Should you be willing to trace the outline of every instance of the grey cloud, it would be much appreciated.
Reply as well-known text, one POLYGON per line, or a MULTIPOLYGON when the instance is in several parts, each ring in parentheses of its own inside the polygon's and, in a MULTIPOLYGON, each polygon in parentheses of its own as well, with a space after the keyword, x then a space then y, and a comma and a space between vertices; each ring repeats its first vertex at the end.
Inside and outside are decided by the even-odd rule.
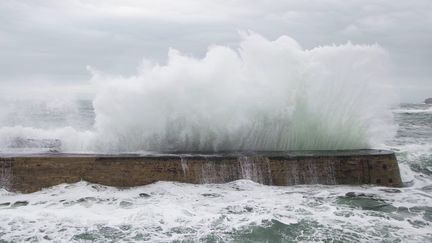
POLYGON ((391 72, 395 77, 397 88, 404 100, 415 100, 427 90, 431 93, 432 71, 432 2, 428 0, 403 1, 385 0, 346 1, 340 0, 307 1, 295 0, 288 1, 280 0, 272 1, 258 0, 218 1, 214 0, 196 1, 140 1, 136 0, 120 1, 110 1, 94 0, 89 1, 73 0, 56 1, 52 0, 21 0, 15 1, 5 0, 0 2, 0 84, 4 86, 11 83, 42 80, 56 84, 82 84, 88 80, 89 74, 85 68, 88 65, 110 72, 128 75, 134 73, 142 58, 148 58, 161 62, 165 61, 168 48, 172 47, 193 55, 202 56, 209 45, 216 44, 236 46, 239 30, 252 30, 270 38, 276 38, 281 35, 288 35, 298 40, 304 48, 334 43, 339 44, 348 42, 371 44, 378 43, 388 50, 394 64, 391 72))

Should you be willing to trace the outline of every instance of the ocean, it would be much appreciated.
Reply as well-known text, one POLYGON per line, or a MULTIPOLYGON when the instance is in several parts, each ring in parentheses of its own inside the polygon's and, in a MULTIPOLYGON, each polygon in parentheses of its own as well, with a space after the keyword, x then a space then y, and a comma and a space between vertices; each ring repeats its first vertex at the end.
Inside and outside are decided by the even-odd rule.
MULTIPOLYGON (((0 188, 0 242, 432 242, 432 107, 424 104, 403 104, 392 110, 398 133, 379 148, 395 151, 398 160, 404 187, 400 188, 375 187, 370 185, 352 186, 302 185, 284 187, 263 185, 247 180, 240 180, 224 184, 209 184, 197 185, 163 181, 140 187, 122 189, 93 184, 84 181, 73 184, 63 184, 30 194, 12 193, 0 188)), ((62 127, 66 124, 75 123, 75 129, 84 131, 93 126, 95 117, 90 101, 80 101, 73 111, 65 109, 64 103, 60 109, 36 103, 37 109, 11 109, 7 119, 3 117, 3 126, 15 125, 18 120, 23 127, 30 126, 40 129, 49 124, 50 128, 62 127)))

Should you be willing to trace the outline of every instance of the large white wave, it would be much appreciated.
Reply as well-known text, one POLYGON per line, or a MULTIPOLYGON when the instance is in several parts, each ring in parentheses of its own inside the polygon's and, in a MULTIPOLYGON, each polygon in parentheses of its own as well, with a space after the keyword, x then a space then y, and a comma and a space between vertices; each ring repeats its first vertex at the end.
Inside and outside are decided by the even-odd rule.
POLYGON ((394 104, 394 95, 386 74, 388 58, 387 52, 377 45, 356 45, 352 44, 324 46, 304 50, 293 38, 283 36, 274 41, 270 41, 255 33, 243 34, 238 50, 224 46, 211 46, 203 58, 197 58, 172 49, 168 52, 168 60, 165 65, 144 61, 136 75, 127 77, 109 74, 91 69, 92 75, 91 81, 97 90, 93 103, 96 116, 94 127, 87 132, 72 127, 51 129, 17 126, 1 126, 0 131, 0 145, 16 136, 54 138, 61 139, 64 151, 131 152, 147 150, 170 151, 270 150, 333 149, 354 149, 375 146, 392 137, 395 131, 390 107, 394 104))

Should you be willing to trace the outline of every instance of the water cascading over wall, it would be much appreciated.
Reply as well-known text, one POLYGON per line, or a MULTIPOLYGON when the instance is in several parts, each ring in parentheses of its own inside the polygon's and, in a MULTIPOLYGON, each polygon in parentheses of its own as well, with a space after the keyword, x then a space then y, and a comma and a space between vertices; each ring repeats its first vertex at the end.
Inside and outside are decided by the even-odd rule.
POLYGON ((346 184, 350 185, 373 184, 384 186, 402 186, 397 162, 393 153, 389 151, 369 150, 356 150, 354 151, 317 151, 305 153, 293 152, 280 152, 205 154, 164 154, 142 155, 102 155, 80 154, 66 154, 0 155, 0 187, 12 191, 31 192, 63 183, 73 183, 82 180, 110 186, 123 187, 141 186, 158 181, 174 181, 192 183, 223 183, 241 179, 248 179, 262 184, 282 186, 304 184, 324 184, 329 185, 346 184))

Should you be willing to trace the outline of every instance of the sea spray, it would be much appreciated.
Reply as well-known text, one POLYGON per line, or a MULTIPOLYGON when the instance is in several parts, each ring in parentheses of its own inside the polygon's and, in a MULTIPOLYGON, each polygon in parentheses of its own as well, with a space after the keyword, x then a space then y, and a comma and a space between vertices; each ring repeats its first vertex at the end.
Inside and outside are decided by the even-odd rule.
POLYGON ((325 46, 305 50, 292 38, 283 36, 274 41, 270 41, 255 33, 244 34, 237 49, 221 46, 211 46, 203 58, 195 58, 170 48, 166 65, 144 61, 136 75, 128 77, 112 75, 89 68, 92 73, 91 83, 95 86, 96 94, 93 103, 95 115, 94 127, 86 131, 71 126, 56 129, 25 127, 19 124, 0 127, 0 143, 5 146, 5 138, 21 137, 62 139, 63 151, 133 152, 142 151, 168 151, 291 150, 348 149, 366 148, 381 144, 395 133, 390 108, 394 103, 393 92, 386 76, 387 52, 377 45, 356 45, 352 44, 325 46))

